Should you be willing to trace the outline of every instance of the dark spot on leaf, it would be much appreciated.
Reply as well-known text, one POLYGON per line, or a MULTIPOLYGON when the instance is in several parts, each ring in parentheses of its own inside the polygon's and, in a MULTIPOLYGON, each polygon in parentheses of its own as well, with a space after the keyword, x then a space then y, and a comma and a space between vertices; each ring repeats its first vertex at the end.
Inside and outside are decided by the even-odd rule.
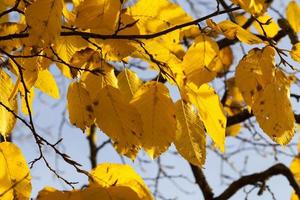
POLYGON ((258 91, 262 90, 262 86, 261 85, 257 85, 256 90, 257 88, 257 92, 258 91))
POLYGON ((87 105, 86 108, 87 111, 89 112, 93 112, 93 107, 91 105, 87 105))
POLYGON ((135 131, 131 130, 131 133, 136 136, 137 135, 135 131))

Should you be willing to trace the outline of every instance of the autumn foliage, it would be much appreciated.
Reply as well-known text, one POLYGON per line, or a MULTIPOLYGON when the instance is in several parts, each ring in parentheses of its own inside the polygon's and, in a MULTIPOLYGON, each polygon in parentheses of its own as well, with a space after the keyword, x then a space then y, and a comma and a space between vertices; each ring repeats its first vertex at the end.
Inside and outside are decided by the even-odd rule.
MULTIPOLYGON (((200 169, 205 163, 208 136, 220 152, 226 152, 225 138, 238 135, 245 120, 254 116, 258 125, 273 142, 284 146, 290 143, 294 136, 296 123, 300 123, 300 116, 294 113, 296 109, 291 102, 290 87, 298 84, 297 69, 286 61, 292 59, 300 63, 300 45, 297 35, 300 30, 300 6, 294 1, 290 1, 286 9, 285 16, 277 22, 267 13, 273 1, 263 0, 231 0, 228 7, 224 1, 217 1, 217 10, 198 19, 194 19, 180 6, 168 0, 139 0, 134 3, 120 0, 0 0, 0 130, 3 140, 0 144, 0 199, 29 199, 31 195, 31 181, 30 168, 37 162, 42 162, 60 179, 68 185, 73 185, 54 170, 42 151, 42 146, 48 146, 67 163, 74 167, 78 173, 83 173, 89 177, 89 184, 83 189, 75 189, 71 191, 61 191, 48 187, 39 192, 37 199, 111 199, 146 200, 155 199, 141 177, 128 165, 104 163, 98 165, 89 172, 58 148, 56 143, 48 142, 35 128, 32 106, 35 88, 55 99, 65 101, 60 95, 59 87, 50 69, 54 65, 58 67, 62 74, 70 82, 67 89, 67 107, 70 123, 88 135, 97 128, 104 132, 111 140, 116 151, 134 161, 137 157, 140 151, 145 151, 151 159, 155 159, 168 150, 173 143, 179 154, 193 166, 200 169), (19 147, 9 141, 17 121, 26 126, 31 132, 40 151, 40 156, 28 165, 19 147), (150 80, 144 80, 128 66, 137 60, 147 63, 149 69, 156 70, 158 75, 150 80), (234 65, 234 43, 250 45, 252 49, 245 53, 244 57, 234 65), (278 43, 284 36, 288 38, 293 47, 286 50, 278 47, 278 43), (180 98, 174 103, 166 83, 178 89, 180 98), (216 79, 223 80, 224 87, 221 93, 210 83, 216 79), (230 18, 219 21, 213 17, 227 14, 230 18), (13 21, 10 12, 18 12, 18 19, 13 21)), ((299 184, 300 159, 296 157, 291 167, 299 184)), ((300 192, 293 186, 297 193, 292 197, 296 199, 300 192)))

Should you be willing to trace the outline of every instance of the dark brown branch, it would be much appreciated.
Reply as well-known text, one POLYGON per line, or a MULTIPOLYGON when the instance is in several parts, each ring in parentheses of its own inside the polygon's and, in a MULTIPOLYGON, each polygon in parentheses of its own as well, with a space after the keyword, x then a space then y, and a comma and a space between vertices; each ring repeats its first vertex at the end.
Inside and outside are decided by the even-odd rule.
POLYGON ((99 34, 83 32, 79 31, 67 32, 61 32, 61 36, 77 36, 75 35, 81 36, 87 38, 104 39, 152 39, 169 33, 189 26, 196 25, 201 22, 205 20, 213 17, 216 16, 235 11, 240 9, 240 7, 236 7, 221 11, 216 11, 210 14, 203 17, 197 19, 193 21, 174 26, 170 28, 156 33, 144 35, 99 35, 99 34))
POLYGON ((95 142, 96 132, 96 128, 97 128, 95 124, 91 125, 91 126, 89 130, 89 133, 87 137, 89 143, 90 153, 90 158, 91 168, 94 169, 97 165, 97 147, 95 142))
MULTIPOLYGON (((230 8, 224 0, 217 0, 218 4, 219 2, 225 10, 230 9, 230 8)), ((231 21, 235 22, 235 18, 233 14, 230 12, 228 12, 228 15, 231 21)))
POLYGON ((287 167, 283 164, 279 163, 262 172, 253 174, 252 175, 244 176, 230 184, 228 188, 221 194, 217 197, 213 198, 215 200, 224 200, 228 199, 234 195, 237 191, 244 187, 248 185, 254 185, 260 182, 263 183, 273 176, 282 175, 286 177, 292 187, 295 191, 299 198, 300 196, 300 188, 292 173, 288 167, 287 167))
MULTIPOLYGON (((227 127, 240 123, 254 116, 252 112, 251 114, 247 109, 245 109, 239 113, 234 115, 227 118, 227 127)), ((294 114, 295 119, 296 123, 300 124, 300 114, 294 114)))
MULTIPOLYGON (((126 39, 152 39, 169 33, 189 26, 196 25, 201 22, 207 19, 220 15, 230 12, 232 12, 240 9, 240 7, 236 7, 221 11, 216 11, 210 14, 192 21, 174 26, 168 29, 155 33, 151 34, 139 35, 115 35, 113 34, 109 35, 105 35, 99 34, 80 31, 71 31, 61 32, 60 36, 80 36, 86 38, 104 39, 102 40, 111 39, 119 40, 126 39)), ((29 34, 27 33, 16 33, 18 34, 13 34, 2 36, 0 36, 0 41, 21 38, 25 38, 29 36, 29 34)))
POLYGON ((211 188, 210 187, 203 172, 201 168, 190 164, 190 166, 191 168, 197 184, 201 190, 203 194, 204 198, 204 199, 208 200, 212 200, 214 195, 211 188))
POLYGON ((239 113, 234 115, 227 118, 227 127, 240 123, 246 120, 247 119, 251 118, 254 115, 251 113, 246 109, 245 109, 239 113))

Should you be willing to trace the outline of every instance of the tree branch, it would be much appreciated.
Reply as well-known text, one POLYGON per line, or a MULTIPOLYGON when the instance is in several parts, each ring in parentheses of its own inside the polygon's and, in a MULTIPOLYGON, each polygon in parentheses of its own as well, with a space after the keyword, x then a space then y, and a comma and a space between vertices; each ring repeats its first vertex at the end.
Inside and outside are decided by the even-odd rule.
POLYGON ((231 183, 227 189, 217 197, 213 198, 215 200, 224 200, 228 199, 234 195, 238 190, 246 186, 247 185, 254 185, 259 182, 263 183, 268 179, 273 176, 280 175, 282 175, 286 177, 290 184, 293 188, 298 196, 299 198, 300 196, 300 188, 292 173, 288 167, 281 163, 279 163, 262 172, 253 174, 252 175, 244 176, 237 180, 231 183))
MULTIPOLYGON (((105 40, 110 39, 120 40, 127 39, 133 40, 134 39, 152 39, 169 33, 189 26, 196 25, 201 22, 207 19, 227 13, 235 11, 240 9, 240 7, 235 7, 226 10, 220 11, 216 11, 210 14, 192 21, 186 23, 180 24, 156 33, 140 35, 114 35, 116 34, 105 35, 87 32, 79 31, 64 31, 59 34, 62 36, 80 36, 84 38, 90 38, 101 39, 105 40)), ((15 39, 28 37, 30 35, 27 33, 15 33, 17 34, 12 34, 1 36, 0 37, 0 41, 15 39)))
POLYGON ((214 195, 212 191, 212 190, 209 185, 201 168, 190 164, 190 166, 191 168, 197 184, 201 190, 205 199, 208 200, 212 200, 214 195))

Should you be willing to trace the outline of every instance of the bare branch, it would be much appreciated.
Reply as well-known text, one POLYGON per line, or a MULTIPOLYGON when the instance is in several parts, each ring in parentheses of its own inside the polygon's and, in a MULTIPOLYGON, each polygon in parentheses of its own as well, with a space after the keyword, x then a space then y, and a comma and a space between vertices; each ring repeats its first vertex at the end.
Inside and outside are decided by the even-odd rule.
POLYGON ((234 195, 238 190, 248 185, 254 185, 260 182, 262 183, 268 180, 270 177, 278 175, 282 175, 286 177, 298 196, 299 198, 300 196, 300 188, 292 173, 288 167, 287 167, 283 164, 279 163, 262 172, 253 174, 252 175, 244 176, 230 184, 228 188, 221 194, 213 199, 216 200, 224 200, 228 199, 234 195))

